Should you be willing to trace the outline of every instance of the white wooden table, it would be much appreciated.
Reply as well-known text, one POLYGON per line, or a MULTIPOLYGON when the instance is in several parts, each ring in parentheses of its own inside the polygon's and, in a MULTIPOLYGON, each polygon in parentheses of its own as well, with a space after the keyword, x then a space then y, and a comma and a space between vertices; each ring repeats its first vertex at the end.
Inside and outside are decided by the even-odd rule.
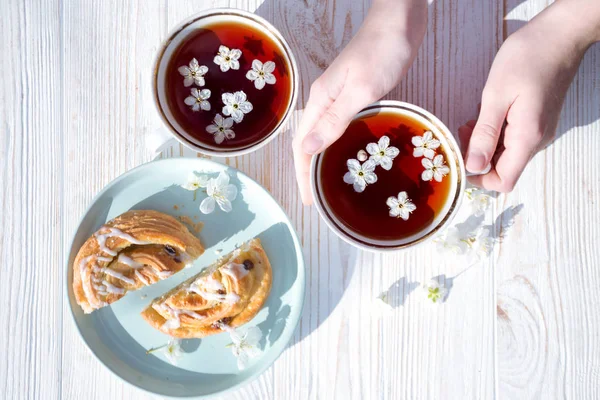
MULTIPOLYGON (((306 305, 300 325, 286 352, 260 378, 233 394, 238 399, 379 399, 600 398, 600 169, 597 164, 600 138, 600 46, 593 47, 586 56, 566 100, 556 142, 534 158, 513 193, 495 198, 489 220, 499 234, 510 218, 505 209, 519 207, 511 230, 486 262, 451 280, 467 265, 438 256, 433 245, 395 255, 376 255, 354 250, 330 233, 313 208, 302 207, 294 178, 291 143, 311 83, 357 31, 370 2, 345 0, 181 1, 4 0, 0 2, 0 156, 0 399, 142 399, 150 396, 122 383, 91 356, 76 332, 65 301, 65 251, 78 220, 96 192, 120 174, 155 157, 144 146, 148 134, 162 125, 151 101, 151 60, 168 31, 180 20, 202 9, 227 5, 253 11, 273 22, 288 39, 297 57, 302 78, 301 97, 288 131, 265 148, 248 156, 219 160, 244 171, 271 191, 290 216, 303 242, 308 272, 306 305), (446 303, 433 307, 414 286, 442 273, 452 288, 446 303), (391 292, 401 304, 390 317, 380 319, 369 312, 375 295, 398 282, 391 292)), ((403 83, 387 97, 412 102, 433 112, 453 130, 473 116, 493 57, 505 38, 546 6, 549 0, 435 0, 430 4, 428 32, 417 59, 403 83)), ((180 155, 182 150, 178 145, 162 156, 180 155)))

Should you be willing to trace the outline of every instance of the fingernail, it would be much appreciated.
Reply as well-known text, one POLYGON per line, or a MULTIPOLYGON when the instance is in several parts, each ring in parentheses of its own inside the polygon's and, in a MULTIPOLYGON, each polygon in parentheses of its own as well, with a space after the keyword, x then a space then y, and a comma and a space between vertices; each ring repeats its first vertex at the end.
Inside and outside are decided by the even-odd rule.
POLYGON ((315 154, 321 149, 323 145, 323 141, 320 135, 316 132, 310 134, 303 140, 302 145, 303 151, 309 154, 315 154))
POLYGON ((466 169, 471 172, 478 173, 482 171, 486 168, 487 164, 486 162, 486 158, 484 154, 476 150, 473 150, 468 153, 466 169))

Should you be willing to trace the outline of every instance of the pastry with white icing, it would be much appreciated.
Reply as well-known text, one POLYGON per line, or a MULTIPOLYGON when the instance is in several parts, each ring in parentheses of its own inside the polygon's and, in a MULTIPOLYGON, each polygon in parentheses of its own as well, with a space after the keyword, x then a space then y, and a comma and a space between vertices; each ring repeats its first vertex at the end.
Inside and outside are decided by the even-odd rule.
POLYGON ((201 338, 244 324, 252 319, 260 311, 270 292, 272 281, 272 271, 270 263, 259 239, 252 239, 205 269, 199 274, 184 282, 169 292, 153 301, 142 313, 143 318, 155 328, 166 334, 180 338, 201 338))
POLYGON ((112 303, 123 297, 126 293, 167 278, 180 271, 204 252, 203 244, 178 220, 166 214, 151 210, 136 210, 126 212, 105 224, 83 244, 76 257, 73 266, 73 289, 77 303, 81 306, 84 312, 88 313, 112 303))

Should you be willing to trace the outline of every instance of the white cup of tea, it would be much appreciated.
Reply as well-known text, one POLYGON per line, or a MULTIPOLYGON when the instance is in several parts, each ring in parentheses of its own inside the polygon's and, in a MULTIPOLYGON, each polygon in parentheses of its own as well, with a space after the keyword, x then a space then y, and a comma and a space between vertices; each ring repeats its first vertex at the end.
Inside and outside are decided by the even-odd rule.
POLYGON ((459 209, 465 192, 466 172, 459 146, 450 131, 438 118, 418 106, 398 101, 380 101, 368 106, 356 115, 343 136, 324 152, 313 157, 311 169, 311 183, 314 202, 320 215, 329 227, 343 240, 360 249, 379 252, 397 251, 413 247, 429 240, 449 226, 459 209), (368 181, 356 186, 357 172, 367 174, 375 174, 376 178, 364 176, 368 181), (382 157, 390 158, 385 163, 381 161, 382 157), (377 164, 378 159, 380 163, 371 171, 373 163, 377 164))
POLYGON ((196 152, 213 156, 236 156, 246 154, 261 148, 274 139, 283 129, 290 117, 297 101, 299 84, 298 70, 294 56, 289 45, 280 32, 264 19, 252 13, 230 8, 218 8, 204 11, 189 18, 174 28, 159 50, 154 63, 152 82, 154 102, 166 129, 159 129, 151 133, 147 141, 152 151, 161 151, 173 138, 196 152))

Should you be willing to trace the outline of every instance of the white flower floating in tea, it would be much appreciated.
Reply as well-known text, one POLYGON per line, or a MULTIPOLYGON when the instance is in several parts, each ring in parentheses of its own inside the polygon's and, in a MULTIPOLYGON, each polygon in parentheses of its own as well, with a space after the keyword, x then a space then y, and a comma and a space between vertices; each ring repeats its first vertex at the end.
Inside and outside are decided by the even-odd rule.
POLYGON ((262 331, 257 326, 247 328, 247 330, 239 329, 231 329, 230 334, 232 342, 226 347, 231 347, 232 352, 237 359, 237 365, 239 370, 244 370, 248 365, 250 359, 257 357, 261 354, 261 352, 258 347, 260 341, 262 337, 262 331))
POLYGON ((150 354, 160 350, 168 361, 172 364, 176 365, 178 361, 184 354, 181 348, 181 339, 172 339, 166 344, 146 351, 146 354, 150 354))
POLYGON ((440 141, 434 138, 432 131, 427 131, 421 136, 414 136, 411 141, 415 147, 413 151, 413 156, 418 157, 425 156, 426 158, 433 159, 435 156, 435 151, 440 145, 440 141))
POLYGON ((393 196, 387 199, 386 203, 390 209, 389 212, 389 216, 392 217, 401 218, 406 221, 409 217, 412 212, 416 210, 416 206, 408 197, 407 192, 403 191, 398 194, 397 198, 393 196))
POLYGON ((214 139, 217 144, 221 144, 225 139, 231 139, 235 138, 235 132, 231 129, 234 123, 233 117, 223 118, 220 114, 216 113, 214 120, 214 124, 208 125, 206 128, 206 132, 214 135, 214 139))
POLYGON ((378 165, 379 165, 386 170, 390 170, 392 166, 392 161, 400 152, 398 148, 388 145, 390 144, 390 140, 388 136, 382 136, 377 143, 369 143, 366 148, 367 152, 371 155, 370 159, 374 161, 378 165))
POLYGON ((491 204, 491 199, 485 190, 477 188, 469 188, 465 190, 465 192, 467 197, 470 201, 472 211, 474 216, 480 216, 484 214, 488 209, 491 204))
POLYGON ((255 58, 252 63, 252 69, 247 72, 246 77, 249 81, 254 81, 254 85, 256 89, 260 90, 264 88, 265 84, 270 84, 272 85, 276 83, 276 79, 273 73, 276 66, 274 62, 270 61, 263 63, 255 58))
POLYGON ((196 112, 201 109, 207 111, 211 110, 211 106, 207 99, 211 97, 211 90, 207 89, 198 90, 197 88, 191 88, 191 95, 184 100, 185 104, 191 107, 192 111, 196 112))
POLYGON ((222 95, 222 99, 224 106, 222 109, 222 113, 226 116, 231 116, 236 123, 240 123, 243 119, 245 114, 247 114, 253 110, 253 106, 247 99, 246 94, 242 91, 238 91, 234 93, 225 93, 222 95))
POLYGON ((184 77, 184 86, 188 87, 195 83, 198 86, 205 86, 205 81, 204 76, 208 71, 208 67, 204 65, 200 66, 197 60, 194 58, 190 61, 189 66, 182 66, 178 68, 179 73, 184 77))
POLYGON ((351 159, 347 161, 348 172, 343 177, 344 182, 348 184, 352 184, 355 191, 359 193, 363 192, 368 184, 372 184, 377 181, 377 177, 374 171, 377 164, 372 160, 368 160, 361 165, 357 159, 351 159))
POLYGON ((229 69, 238 70, 240 66, 239 61, 238 61, 242 54, 241 50, 237 49, 230 49, 222 44, 219 48, 218 54, 214 57, 213 62, 218 65, 219 65, 222 72, 227 72, 229 69))
POLYGON ((441 284, 437 281, 432 279, 427 283, 423 285, 423 289, 428 298, 434 303, 438 304, 444 301, 444 299, 447 293, 447 290, 443 284, 441 284))
POLYGON ((423 181, 430 181, 434 178, 437 182, 441 182, 444 176, 445 176, 450 172, 450 168, 444 163, 444 157, 441 155, 437 155, 431 160, 427 158, 422 158, 422 164, 425 168, 421 176, 423 181))
POLYGON ((237 196, 238 191, 236 186, 229 183, 230 179, 228 174, 224 171, 221 171, 217 178, 213 178, 209 180, 206 188, 208 197, 203 200, 200 205, 200 211, 204 214, 209 214, 213 212, 215 208, 215 204, 218 204, 222 211, 229 212, 232 210, 232 202, 237 196))
POLYGON ((180 185, 185 189, 190 191, 194 191, 207 186, 209 179, 206 175, 199 175, 195 172, 193 172, 189 175, 187 183, 180 185))

